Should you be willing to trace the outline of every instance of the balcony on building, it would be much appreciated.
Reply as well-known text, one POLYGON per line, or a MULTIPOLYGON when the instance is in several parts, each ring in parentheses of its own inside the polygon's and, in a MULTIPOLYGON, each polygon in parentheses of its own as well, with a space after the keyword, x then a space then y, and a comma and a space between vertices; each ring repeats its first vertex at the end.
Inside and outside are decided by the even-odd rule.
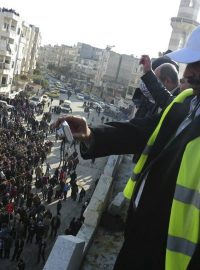
POLYGON ((2 31, 4 37, 11 38, 11 39, 15 39, 16 37, 16 28, 15 30, 13 26, 13 29, 12 27, 9 29, 4 30, 6 31, 2 31))
POLYGON ((4 62, 0 62, 0 74, 7 75, 10 73, 11 68, 11 64, 9 63, 4 62))
POLYGON ((2 62, 4 63, 0 62, 0 69, 10 69, 11 68, 11 64, 10 63, 2 62))
POLYGON ((195 27, 199 26, 199 23, 197 21, 186 18, 180 17, 172 17, 171 20, 171 25, 172 27, 176 27, 182 29, 183 29, 184 26, 184 29, 189 29, 187 30, 192 31, 195 27))

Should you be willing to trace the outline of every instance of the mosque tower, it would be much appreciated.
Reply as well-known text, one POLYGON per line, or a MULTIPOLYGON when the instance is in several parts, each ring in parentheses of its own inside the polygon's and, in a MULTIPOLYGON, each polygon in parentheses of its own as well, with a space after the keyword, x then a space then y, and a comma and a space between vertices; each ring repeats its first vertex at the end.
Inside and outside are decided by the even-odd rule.
POLYGON ((197 21, 200 8, 200 0, 181 0, 178 12, 177 17, 172 17, 171 20, 172 32, 170 40, 168 49, 174 51, 174 50, 182 48, 184 46, 188 36, 199 24, 197 21))

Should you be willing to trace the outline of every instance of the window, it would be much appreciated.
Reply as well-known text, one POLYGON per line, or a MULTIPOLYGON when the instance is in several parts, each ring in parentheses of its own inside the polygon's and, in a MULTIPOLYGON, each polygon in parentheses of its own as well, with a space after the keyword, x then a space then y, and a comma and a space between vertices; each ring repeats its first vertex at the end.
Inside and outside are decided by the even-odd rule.
POLYGON ((2 85, 6 85, 7 79, 7 77, 2 77, 2 82, 1 83, 2 85))
POLYGON ((190 8, 194 7, 194 0, 182 0, 181 5, 183 7, 192 7, 190 8))
POLYGON ((189 7, 194 7, 194 1, 192 0, 190 0, 189 7))
POLYGON ((5 22, 4 21, 3 29, 7 31, 9 30, 9 24, 5 22))

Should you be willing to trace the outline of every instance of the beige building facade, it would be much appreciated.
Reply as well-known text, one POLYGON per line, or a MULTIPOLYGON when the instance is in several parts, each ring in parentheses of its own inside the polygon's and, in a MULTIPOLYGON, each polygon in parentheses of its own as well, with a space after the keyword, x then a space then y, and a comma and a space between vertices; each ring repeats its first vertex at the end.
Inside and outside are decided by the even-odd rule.
POLYGON ((28 74, 32 73, 36 66, 36 62, 38 53, 38 49, 40 45, 41 39, 40 29, 36 27, 23 22, 18 13, 11 9, 2 8, 0 11, 0 94, 9 95, 13 81, 14 75, 24 74, 28 74))
POLYGON ((200 8, 200 0, 181 0, 178 12, 177 17, 172 17, 171 20, 172 32, 168 48, 173 51, 182 48, 185 44, 187 38, 190 34, 199 24, 197 21, 198 16, 200 8))
POLYGON ((0 12, 0 94, 4 94, 8 93, 11 89, 12 82, 13 80, 14 72, 16 65, 16 60, 18 52, 18 49, 21 31, 21 21, 20 17, 17 13, 13 12, 9 12, 5 9, 1 9, 0 12))

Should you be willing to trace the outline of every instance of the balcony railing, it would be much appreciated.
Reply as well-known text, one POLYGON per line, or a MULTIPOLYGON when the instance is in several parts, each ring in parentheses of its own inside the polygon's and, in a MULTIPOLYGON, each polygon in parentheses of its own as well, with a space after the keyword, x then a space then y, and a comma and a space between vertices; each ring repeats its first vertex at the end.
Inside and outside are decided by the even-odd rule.
POLYGON ((0 67, 1 71, 3 69, 10 69, 11 65, 8 63, 0 62, 0 67))
POLYGON ((7 84, 0 84, 0 88, 3 87, 7 87, 9 85, 7 84))
POLYGON ((172 17, 171 20, 172 23, 176 22, 181 23, 186 23, 191 24, 195 26, 199 26, 199 23, 198 22, 187 18, 179 17, 172 17))

